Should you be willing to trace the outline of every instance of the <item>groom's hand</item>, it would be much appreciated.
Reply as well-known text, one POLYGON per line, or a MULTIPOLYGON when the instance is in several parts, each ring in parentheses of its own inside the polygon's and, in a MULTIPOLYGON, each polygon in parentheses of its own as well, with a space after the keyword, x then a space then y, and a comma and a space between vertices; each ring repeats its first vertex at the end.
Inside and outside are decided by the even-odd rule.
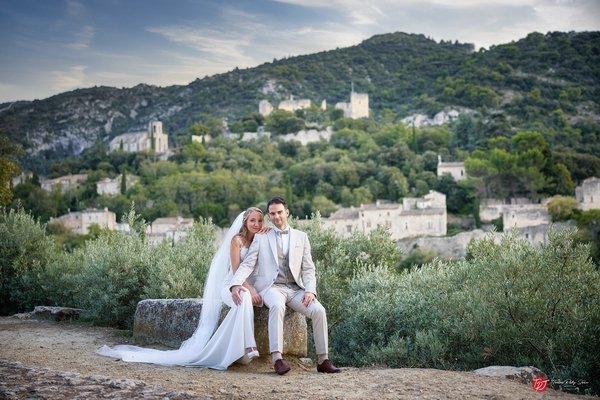
POLYGON ((305 307, 309 307, 313 302, 315 299, 315 294, 310 292, 305 292, 302 302, 305 307))
POLYGON ((241 304, 242 300, 241 296, 241 292, 247 290, 240 285, 235 285, 230 288, 230 290, 232 294, 232 298, 233 302, 237 305, 241 304))
POLYGON ((262 298, 260 295, 254 288, 250 287, 247 289, 251 292, 250 293, 252 300, 252 304, 255 306, 262 306, 263 302, 262 298))

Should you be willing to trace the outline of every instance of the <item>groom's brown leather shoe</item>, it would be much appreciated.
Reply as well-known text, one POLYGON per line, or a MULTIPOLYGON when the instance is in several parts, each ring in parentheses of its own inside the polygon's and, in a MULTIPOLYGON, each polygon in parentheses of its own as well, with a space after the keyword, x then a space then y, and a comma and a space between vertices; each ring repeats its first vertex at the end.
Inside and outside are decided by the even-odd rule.
POLYGON ((338 373, 342 371, 340 369, 335 367, 329 359, 325 359, 322 363, 317 365, 317 371, 323 373, 338 373))
POLYGON ((275 361, 274 366, 275 372, 279 375, 283 375, 291 370, 291 368, 283 359, 279 359, 275 361))

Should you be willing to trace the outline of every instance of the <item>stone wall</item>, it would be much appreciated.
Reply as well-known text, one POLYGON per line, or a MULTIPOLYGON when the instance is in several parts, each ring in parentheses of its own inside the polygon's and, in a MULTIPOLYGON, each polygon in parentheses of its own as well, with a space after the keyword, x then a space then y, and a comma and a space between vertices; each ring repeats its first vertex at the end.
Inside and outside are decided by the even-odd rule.
POLYGON ((487 233, 480 229, 464 232, 451 237, 427 237, 409 238, 398 240, 398 245, 404 256, 408 255, 416 248, 426 251, 431 251, 441 258, 458 260, 465 258, 468 245, 472 240, 481 238, 487 233))
MULTIPOLYGON (((197 298, 190 299, 147 299, 138 303, 134 319, 133 336, 135 343, 140 345, 159 344, 174 348, 178 348, 182 342, 190 337, 195 331, 202 306, 202 300, 197 298)), ((300 357, 307 357, 307 330, 306 319, 302 314, 288 310, 285 315, 284 328, 284 354, 300 357)), ((269 354, 268 331, 268 307, 255 307, 255 337, 259 352, 265 355, 269 354)), ((228 312, 228 307, 224 305, 221 317, 221 321, 228 312)))
POLYGON ((533 205, 512 205, 505 208, 502 215, 503 217, 503 226, 505 230, 512 228, 522 228, 548 224, 552 221, 546 207, 539 205, 531 204, 533 205))
MULTIPOLYGON (((430 251, 442 258, 455 260, 462 259, 466 256, 468 245, 473 240, 482 238, 487 234, 493 235, 497 241, 504 232, 497 232, 493 233, 479 229, 463 232, 451 237, 429 237, 407 238, 398 240, 397 243, 404 256, 408 255, 416 248, 426 251, 430 251)), ((519 235, 533 245, 538 246, 547 243, 549 229, 572 229, 575 225, 571 222, 566 222, 562 223, 544 224, 519 228, 515 228, 519 235)))

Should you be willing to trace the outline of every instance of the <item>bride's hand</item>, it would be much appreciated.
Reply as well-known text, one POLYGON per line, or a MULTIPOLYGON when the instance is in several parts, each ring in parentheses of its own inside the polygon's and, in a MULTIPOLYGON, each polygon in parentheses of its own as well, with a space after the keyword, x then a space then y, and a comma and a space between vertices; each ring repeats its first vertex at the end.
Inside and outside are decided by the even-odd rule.
POLYGON ((241 292, 246 291, 246 290, 242 285, 231 286, 230 290, 234 304, 238 305, 241 304, 242 300, 241 296, 241 292))
POLYGON ((257 234, 261 234, 268 233, 272 228, 267 226, 263 226, 257 233, 257 234))

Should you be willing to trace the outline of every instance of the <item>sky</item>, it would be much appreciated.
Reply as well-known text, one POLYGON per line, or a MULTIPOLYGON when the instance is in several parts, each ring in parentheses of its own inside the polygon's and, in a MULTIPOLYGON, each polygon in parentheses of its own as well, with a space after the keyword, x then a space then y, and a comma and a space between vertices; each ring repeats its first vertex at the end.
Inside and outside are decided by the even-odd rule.
POLYGON ((141 83, 159 86, 185 85, 196 79, 240 68, 252 67, 277 59, 355 45, 377 34, 400 32, 422 34, 432 39, 474 44, 477 49, 518 41, 532 32, 600 31, 600 0, 0 0, 0 102, 41 99, 67 91, 96 86, 131 87, 141 83))

